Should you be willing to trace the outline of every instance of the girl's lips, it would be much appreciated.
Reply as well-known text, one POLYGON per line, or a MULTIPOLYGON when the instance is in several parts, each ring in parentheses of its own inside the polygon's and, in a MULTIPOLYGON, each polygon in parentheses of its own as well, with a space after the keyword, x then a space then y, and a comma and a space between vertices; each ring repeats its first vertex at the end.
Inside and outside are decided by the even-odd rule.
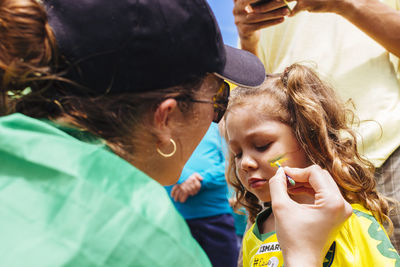
POLYGON ((263 185, 268 182, 267 181, 266 179, 258 178, 250 178, 248 181, 249 185, 251 188, 255 188, 263 186, 263 185))

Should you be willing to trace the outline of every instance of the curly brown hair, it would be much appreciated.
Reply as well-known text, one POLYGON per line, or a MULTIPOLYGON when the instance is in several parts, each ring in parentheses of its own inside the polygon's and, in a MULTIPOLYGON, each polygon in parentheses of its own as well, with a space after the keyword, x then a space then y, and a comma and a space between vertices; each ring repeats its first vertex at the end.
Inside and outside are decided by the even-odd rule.
MULTIPOLYGON (((239 88, 233 90, 226 113, 227 115, 235 107, 257 103, 262 107, 262 111, 267 113, 271 117, 290 126, 295 134, 297 140, 305 152, 310 162, 318 165, 327 170, 336 182, 346 200, 351 203, 360 203, 370 210, 381 223, 387 223, 392 230, 392 225, 388 216, 389 210, 388 200, 377 192, 374 176, 374 165, 360 155, 357 150, 357 142, 355 133, 350 127, 355 123, 356 118, 351 110, 346 108, 330 86, 319 78, 318 74, 310 67, 299 64, 293 64, 281 74, 268 75, 265 83, 257 89, 239 88), (266 104, 262 100, 267 98, 275 100, 276 105, 266 104)), ((229 152, 227 175, 228 183, 234 187, 237 200, 236 208, 243 206, 247 209, 250 221, 254 222, 256 216, 262 210, 263 206, 254 194, 250 193, 241 183, 236 173, 236 167, 233 153, 229 152)), ((225 139, 227 137, 225 129, 225 139)))
POLYGON ((14 98, 20 96, 24 90, 28 87, 33 91, 45 88, 45 83, 55 77, 50 74, 51 70, 50 66, 56 66, 56 43, 54 35, 48 23, 47 18, 46 11, 42 5, 36 0, 0 0, 0 87, 0 115, 4 115, 13 112, 15 101, 9 101, 9 97, 10 93, 14 98))

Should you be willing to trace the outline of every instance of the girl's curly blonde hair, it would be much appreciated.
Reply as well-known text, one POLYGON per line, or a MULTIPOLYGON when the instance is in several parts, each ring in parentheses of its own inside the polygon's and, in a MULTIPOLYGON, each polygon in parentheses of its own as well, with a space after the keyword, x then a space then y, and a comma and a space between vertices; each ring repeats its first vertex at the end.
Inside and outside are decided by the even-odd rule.
MULTIPOLYGON (((372 163, 361 157, 357 150, 357 143, 355 133, 350 127, 356 121, 353 112, 346 108, 329 85, 322 81, 312 68, 299 64, 293 64, 285 70, 283 74, 268 75, 265 83, 257 89, 239 88, 233 90, 226 113, 225 118, 235 108, 246 105, 261 107, 262 112, 273 118, 290 126, 295 134, 297 140, 305 152, 309 160, 327 170, 335 180, 346 200, 351 203, 360 203, 370 210, 381 223, 386 223, 392 229, 392 224, 388 216, 389 210, 388 200, 379 194, 376 189, 376 183, 374 179, 374 167, 372 163)), ((236 173, 236 167, 233 153, 229 152, 227 175, 228 183, 234 187, 237 200, 235 208, 243 206, 247 209, 250 221, 254 222, 256 215, 264 208, 255 195, 249 192, 241 183, 236 173)), ((227 137, 225 129, 225 139, 227 137)))

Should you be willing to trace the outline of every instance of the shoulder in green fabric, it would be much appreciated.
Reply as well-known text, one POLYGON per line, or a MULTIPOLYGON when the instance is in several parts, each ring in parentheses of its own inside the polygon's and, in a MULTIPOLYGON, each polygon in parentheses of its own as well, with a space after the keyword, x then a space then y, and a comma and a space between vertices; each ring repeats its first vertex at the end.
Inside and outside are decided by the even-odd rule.
POLYGON ((69 125, 67 125, 59 124, 47 119, 41 119, 41 121, 50 125, 58 129, 75 138, 86 143, 92 144, 103 145, 106 149, 108 148, 106 145, 106 141, 97 136, 94 135, 87 131, 73 127, 69 125))
POLYGON ((90 134, 74 129, 66 128, 19 114, 0 117, 0 207, 1 228, 0 251, 10 257, 0 257, 0 266, 26 266, 26 261, 31 266, 83 266, 87 267, 110 266, 211 266, 206 254, 192 237, 186 223, 174 208, 162 186, 126 161, 104 148, 102 144, 93 144, 90 134))

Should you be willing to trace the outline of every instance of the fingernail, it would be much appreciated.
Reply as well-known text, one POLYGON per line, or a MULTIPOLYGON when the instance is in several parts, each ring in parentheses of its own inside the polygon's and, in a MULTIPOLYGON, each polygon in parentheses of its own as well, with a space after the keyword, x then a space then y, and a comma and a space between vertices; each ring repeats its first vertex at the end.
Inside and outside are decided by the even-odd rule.
POLYGON ((290 14, 290 11, 287 9, 286 8, 283 12, 284 17, 285 16, 290 14))
POLYGON ((253 13, 254 12, 253 8, 249 5, 248 4, 245 8, 245 11, 248 13, 253 13))

